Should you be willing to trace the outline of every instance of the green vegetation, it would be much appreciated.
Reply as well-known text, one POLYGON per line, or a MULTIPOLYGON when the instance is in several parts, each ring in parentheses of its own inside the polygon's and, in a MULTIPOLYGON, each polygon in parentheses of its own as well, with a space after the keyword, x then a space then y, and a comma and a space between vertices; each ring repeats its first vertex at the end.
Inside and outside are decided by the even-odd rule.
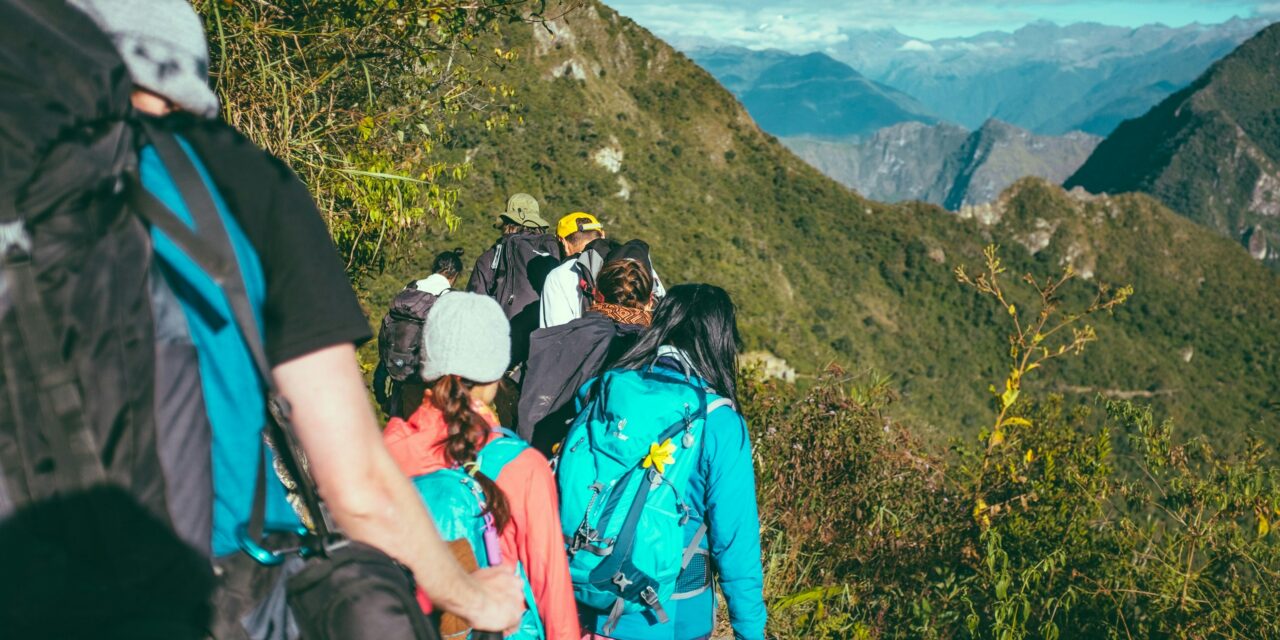
POLYGON ((211 71, 223 102, 223 117, 256 142, 290 164, 310 186, 352 275, 381 271, 384 248, 425 224, 457 225, 456 203, 467 163, 446 159, 439 151, 459 121, 476 122, 490 130, 506 125, 511 90, 499 81, 487 82, 484 72, 512 61, 512 52, 480 47, 476 38, 541 6, 536 0, 434 0, 430 2, 392 3, 363 0, 281 0, 235 3, 205 0, 196 4, 206 19, 212 57, 211 71))
POLYGON ((947 455, 921 445, 890 415, 895 396, 883 379, 850 377, 834 368, 807 392, 766 382, 748 386, 746 407, 754 422, 766 547, 766 587, 774 632, 783 638, 1266 638, 1280 637, 1280 546, 1272 529, 1280 514, 1280 471, 1269 458, 1275 451, 1254 441, 1240 454, 1225 454, 1205 437, 1177 444, 1171 422, 1157 419, 1151 409, 1120 400, 1072 407, 1053 394, 1036 404, 1020 393, 1022 383, 1087 350, 1098 337, 1088 318, 1122 308, 1129 290, 1101 291, 1081 308, 1062 303, 1076 283, 1071 269, 1049 280, 1026 279, 1037 304, 1023 308, 1011 303, 999 259, 991 252, 985 272, 959 278, 992 300, 1009 326, 1011 372, 1000 387, 992 386, 992 426, 964 435, 947 455))
MULTIPOLYGON (((1016 183, 994 207, 999 220, 989 225, 917 203, 889 206, 863 199, 804 164, 756 128, 739 104, 704 71, 635 24, 596 2, 541 26, 507 28, 495 45, 518 55, 499 77, 514 89, 519 106, 504 131, 469 125, 453 130, 451 152, 473 163, 456 210, 462 221, 452 237, 425 236, 420 245, 400 252, 394 269, 361 282, 376 314, 403 283, 422 274, 434 252, 461 244, 476 254, 495 238, 490 224, 509 192, 528 191, 538 197, 549 220, 578 209, 598 213, 616 238, 642 237, 654 244, 657 267, 669 282, 708 280, 727 287, 739 305, 748 348, 772 351, 809 376, 833 362, 856 371, 875 369, 892 376, 905 399, 894 411, 913 420, 934 441, 975 428, 985 420, 984 380, 1000 376, 1003 365, 993 357, 1002 342, 987 330, 995 316, 954 284, 952 267, 977 256, 990 241, 1002 244, 1010 269, 1040 273, 1071 264, 1094 280, 1130 283, 1139 291, 1133 303, 1119 311, 1107 347, 1090 353, 1035 391, 1063 393, 1074 401, 1101 394, 1145 400, 1185 423, 1188 432, 1210 432, 1238 444, 1254 430, 1274 439, 1276 418, 1270 399, 1280 378, 1280 282, 1236 247, 1140 196, 1082 199, 1035 180, 1016 183), (622 154, 617 174, 592 158, 603 148, 622 154)), ((559 15, 564 7, 551 5, 547 15, 559 15)))

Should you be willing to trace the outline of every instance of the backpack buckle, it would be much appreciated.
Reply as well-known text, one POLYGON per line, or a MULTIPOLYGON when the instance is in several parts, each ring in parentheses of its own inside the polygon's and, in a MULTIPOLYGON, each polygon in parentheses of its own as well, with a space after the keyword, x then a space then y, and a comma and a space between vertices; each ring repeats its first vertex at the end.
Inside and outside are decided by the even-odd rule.
POLYGON ((600 537, 596 530, 583 527, 578 529, 574 534, 570 543, 569 552, 572 554, 582 550, 600 537))
POLYGON ((28 259, 31 249, 31 239, 22 220, 0 223, 0 256, 9 262, 11 250, 16 249, 18 253, 14 255, 14 259, 28 259))
POLYGON ((657 618, 660 624, 666 624, 669 619, 661 603, 655 590, 652 586, 648 586, 639 594, 642 601, 647 605, 657 618))

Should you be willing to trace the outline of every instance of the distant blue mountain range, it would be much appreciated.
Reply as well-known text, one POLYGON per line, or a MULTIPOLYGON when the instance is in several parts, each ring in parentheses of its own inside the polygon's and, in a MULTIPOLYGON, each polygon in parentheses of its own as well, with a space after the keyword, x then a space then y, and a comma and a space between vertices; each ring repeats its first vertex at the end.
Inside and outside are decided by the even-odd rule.
POLYGON ((861 137, 883 127, 904 122, 950 122, 974 130, 993 117, 1040 134, 1056 135, 1076 130, 1106 136, 1123 120, 1138 116, 1203 73, 1207 67, 1267 25, 1267 19, 1235 20, 1216 25, 1191 25, 1175 28, 1155 24, 1134 29, 1087 23, 1060 26, 1046 22, 1032 23, 1012 33, 990 32, 970 37, 922 41, 892 30, 849 30, 847 40, 835 47, 806 55, 701 45, 686 49, 688 54, 733 92, 766 131, 782 136, 861 137))

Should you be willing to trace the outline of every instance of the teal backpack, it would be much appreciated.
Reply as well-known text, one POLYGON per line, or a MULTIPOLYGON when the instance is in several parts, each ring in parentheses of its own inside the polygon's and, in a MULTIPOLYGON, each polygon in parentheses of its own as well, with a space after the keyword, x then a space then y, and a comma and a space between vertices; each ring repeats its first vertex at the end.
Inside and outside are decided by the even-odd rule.
MULTIPOLYGON (((467 539, 481 568, 500 564, 500 559, 491 558, 488 550, 496 545, 497 538, 484 515, 484 494, 478 483, 461 468, 439 470, 413 478, 413 483, 431 514, 442 538, 447 541, 467 539), (486 529, 492 538, 486 543, 486 529)), ((477 462, 480 472, 495 480, 506 465, 529 447, 510 430, 499 428, 502 436, 488 443, 477 455, 477 462)), ((524 586, 527 609, 516 632, 506 639, 539 640, 546 637, 532 591, 523 567, 516 565, 524 586)))
POLYGON ((557 480, 560 494, 562 526, 568 548, 570 572, 576 601, 593 609, 610 612, 601 633, 611 634, 621 615, 648 610, 663 624, 669 619, 662 603, 680 598, 676 591, 681 571, 695 553, 705 531, 702 527, 687 546, 684 529, 693 515, 685 499, 691 475, 696 472, 707 415, 720 407, 733 405, 730 400, 719 398, 686 379, 647 369, 609 371, 597 380, 594 397, 571 426, 557 461, 557 480))

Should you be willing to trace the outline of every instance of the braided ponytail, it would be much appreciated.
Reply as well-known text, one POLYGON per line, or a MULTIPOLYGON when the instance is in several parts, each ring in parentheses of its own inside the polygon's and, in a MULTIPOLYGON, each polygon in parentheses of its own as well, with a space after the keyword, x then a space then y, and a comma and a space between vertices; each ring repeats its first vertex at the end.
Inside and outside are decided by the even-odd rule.
MULTIPOLYGON (((479 450, 487 441, 490 428, 486 420, 471 408, 471 383, 456 375, 446 375, 435 382, 431 390, 433 404, 443 413, 448 435, 444 442, 446 456, 453 463, 464 467, 475 462, 479 450)), ((493 517, 495 526, 500 533, 510 520, 510 507, 506 496, 493 480, 477 470, 472 474, 484 493, 487 513, 493 517)))
POLYGON ((652 298, 652 277, 646 266, 635 260, 623 259, 610 262, 603 267, 598 275, 596 288, 603 302, 638 309, 648 306, 652 298))

